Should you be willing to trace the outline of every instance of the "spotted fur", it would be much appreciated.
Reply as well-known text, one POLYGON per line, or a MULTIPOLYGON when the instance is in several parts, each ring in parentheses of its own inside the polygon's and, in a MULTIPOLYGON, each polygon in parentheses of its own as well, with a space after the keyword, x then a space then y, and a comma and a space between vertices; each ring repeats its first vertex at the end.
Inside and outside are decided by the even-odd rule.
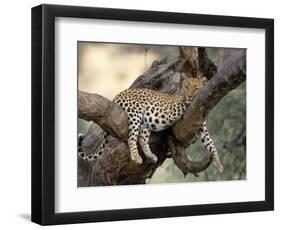
MULTIPOLYGON (((138 152, 137 143, 139 143, 146 158, 153 162, 157 162, 157 157, 151 150, 149 146, 149 139, 151 132, 157 132, 165 129, 169 127, 179 120, 190 103, 194 94, 202 85, 192 85, 189 80, 186 86, 190 88, 183 87, 185 83, 179 93, 170 94, 150 89, 128 89, 118 94, 113 101, 115 103, 126 111, 128 118, 128 125, 129 133, 128 142, 131 158, 136 164, 141 164, 143 160, 138 152)), ((222 171, 222 168, 216 148, 209 134, 206 125, 205 121, 200 128, 197 134, 205 148, 211 153, 218 171, 222 171)), ((98 151, 87 156, 84 154, 83 158, 87 160, 95 160, 101 155, 105 146, 108 137, 104 135, 104 139, 99 147, 98 151)))

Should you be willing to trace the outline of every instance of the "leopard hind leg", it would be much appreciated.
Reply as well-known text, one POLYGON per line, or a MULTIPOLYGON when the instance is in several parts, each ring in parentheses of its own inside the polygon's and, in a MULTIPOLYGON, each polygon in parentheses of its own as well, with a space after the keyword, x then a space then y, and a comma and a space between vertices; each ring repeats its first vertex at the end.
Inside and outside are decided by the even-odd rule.
POLYGON ((149 146, 149 139, 151 131, 149 129, 141 127, 139 137, 139 142, 143 151, 143 152, 147 158, 153 162, 153 163, 157 162, 158 159, 156 155, 152 153, 152 152, 149 146))

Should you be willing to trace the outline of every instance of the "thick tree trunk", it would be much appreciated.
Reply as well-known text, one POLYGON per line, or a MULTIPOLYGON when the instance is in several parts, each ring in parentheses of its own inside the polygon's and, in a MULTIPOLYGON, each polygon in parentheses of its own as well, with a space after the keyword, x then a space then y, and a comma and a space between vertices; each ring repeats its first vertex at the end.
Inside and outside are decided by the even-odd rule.
POLYGON ((127 117, 126 112, 109 100, 99 95, 79 92, 79 118, 94 122, 88 131, 82 146, 85 152, 94 152, 98 146, 104 131, 108 132, 110 135, 109 141, 105 148, 104 152, 99 160, 92 162, 87 162, 82 159, 78 158, 78 186, 106 185, 127 184, 141 184, 145 183, 147 179, 151 177, 155 171, 167 158, 172 157, 175 163, 185 175, 188 173, 198 173, 208 167, 212 160, 210 157, 202 162, 190 162, 186 154, 186 145, 190 144, 200 126, 210 111, 220 100, 220 99, 246 79, 246 55, 245 50, 237 49, 224 49, 221 66, 217 69, 213 63, 208 57, 206 50, 203 48, 188 48, 180 47, 180 58, 171 61, 163 60, 159 62, 155 61, 147 71, 137 78, 130 88, 149 88, 166 92, 174 92, 178 90, 184 77, 199 77, 206 76, 209 80, 197 93, 192 103, 185 112, 183 117, 170 128, 161 132, 152 133, 150 140, 150 145, 152 152, 156 154, 158 158, 158 163, 152 163, 146 160, 139 148, 139 150, 144 161, 142 165, 137 165, 131 160, 127 143, 128 130, 127 117))

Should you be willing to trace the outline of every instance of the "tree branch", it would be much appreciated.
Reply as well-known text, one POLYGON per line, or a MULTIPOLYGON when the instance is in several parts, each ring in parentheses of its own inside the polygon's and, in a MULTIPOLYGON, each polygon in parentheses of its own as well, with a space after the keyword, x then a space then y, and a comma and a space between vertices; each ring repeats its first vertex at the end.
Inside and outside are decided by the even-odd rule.
POLYGON ((111 101, 104 97, 97 94, 92 94, 80 91, 78 96, 79 100, 79 108, 78 112, 79 114, 79 118, 89 121, 93 121, 101 126, 105 130, 112 135, 119 138, 123 140, 127 140, 128 134, 128 126, 127 115, 125 111, 117 105, 111 101))

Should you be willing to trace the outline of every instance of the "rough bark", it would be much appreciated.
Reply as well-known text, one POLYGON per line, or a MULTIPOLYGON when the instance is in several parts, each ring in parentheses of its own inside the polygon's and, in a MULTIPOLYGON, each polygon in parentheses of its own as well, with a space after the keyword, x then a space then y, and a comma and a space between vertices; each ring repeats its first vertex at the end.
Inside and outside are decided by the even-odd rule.
POLYGON ((210 79, 203 88, 199 90, 191 105, 186 111, 183 116, 172 128, 156 133, 152 133, 150 140, 150 145, 152 152, 156 154, 158 158, 158 162, 154 164, 146 160, 140 149, 139 150, 144 161, 142 165, 138 165, 131 161, 127 144, 128 129, 126 112, 113 103, 109 100, 99 95, 79 92, 79 118, 90 121, 94 121, 88 132, 82 146, 85 152, 94 152, 100 142, 101 137, 105 131, 111 134, 109 141, 100 159, 91 163, 78 159, 78 175, 79 177, 78 186, 104 185, 127 184, 143 184, 168 157, 172 157, 176 165, 180 168, 184 175, 188 173, 198 173, 208 167, 212 160, 210 157, 201 162, 191 162, 186 154, 186 145, 191 143, 197 130, 213 107, 229 92, 240 84, 246 77, 246 57, 245 50, 231 49, 224 49, 221 66, 217 69, 213 62, 209 59, 205 48, 192 48, 180 47, 180 57, 170 61, 166 59, 161 61, 155 61, 149 69, 135 80, 130 88, 149 88, 166 92, 176 92, 179 88, 184 77, 193 77, 198 78, 204 76, 210 79))

